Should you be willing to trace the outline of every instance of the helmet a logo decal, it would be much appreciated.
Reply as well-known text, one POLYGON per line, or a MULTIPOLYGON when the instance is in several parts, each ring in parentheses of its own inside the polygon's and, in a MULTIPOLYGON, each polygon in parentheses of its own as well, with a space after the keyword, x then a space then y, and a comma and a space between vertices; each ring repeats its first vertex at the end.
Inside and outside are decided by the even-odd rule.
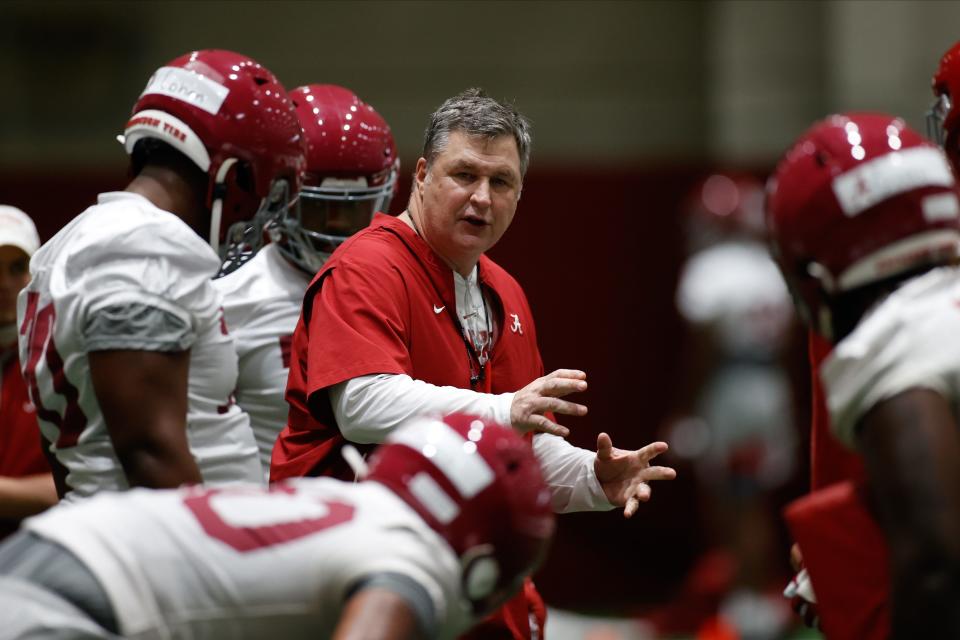
POLYGON ((523 336, 523 331, 521 323, 519 319, 518 314, 509 314, 513 321, 513 322, 510 328, 513 333, 518 333, 523 336))

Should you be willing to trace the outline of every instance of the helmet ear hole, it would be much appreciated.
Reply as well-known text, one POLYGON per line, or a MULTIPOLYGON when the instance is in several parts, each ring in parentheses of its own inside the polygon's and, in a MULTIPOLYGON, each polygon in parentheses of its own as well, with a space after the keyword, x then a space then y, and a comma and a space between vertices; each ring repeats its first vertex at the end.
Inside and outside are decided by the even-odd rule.
POLYGON ((234 177, 236 185, 246 192, 251 194, 255 194, 255 187, 252 170, 248 162, 241 161, 234 166, 234 177))
POLYGON ((464 594, 469 601, 476 602, 481 601, 489 597, 496 589, 500 579, 500 568, 494 554, 493 545, 485 544, 470 549, 464 553, 461 559, 462 571, 462 585, 464 594))

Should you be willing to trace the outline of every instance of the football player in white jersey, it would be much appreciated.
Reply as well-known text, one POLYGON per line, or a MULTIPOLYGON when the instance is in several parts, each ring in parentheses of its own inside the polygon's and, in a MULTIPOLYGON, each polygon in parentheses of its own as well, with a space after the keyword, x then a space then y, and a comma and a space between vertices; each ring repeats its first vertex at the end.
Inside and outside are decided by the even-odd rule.
POLYGON ((362 638, 366 639, 453 638, 515 591, 543 557, 554 527, 550 497, 530 447, 512 430, 465 415, 418 419, 393 432, 376 453, 365 482, 347 483, 331 479, 297 479, 268 489, 252 486, 215 489, 194 487, 167 491, 132 490, 123 494, 106 494, 28 520, 19 534, 0 549, 0 638, 56 637, 73 638, 362 638))
MULTIPOLYGON (((717 614, 741 634, 773 637, 781 634, 790 621, 789 608, 771 587, 784 581, 779 561, 776 492, 785 485, 795 471, 796 446, 790 381, 785 363, 793 316, 790 296, 764 242, 763 182, 748 174, 714 173, 697 184, 688 198, 685 227, 690 254, 682 268, 676 295, 677 307, 688 328, 685 375, 678 404, 682 415, 672 422, 670 439, 673 454, 691 459, 704 499, 700 500, 712 540, 734 563, 733 577, 717 614)), ((713 547, 703 558, 715 558, 717 549, 713 547)))
POLYGON ((868 478, 861 502, 859 490, 826 490, 786 512, 812 582, 824 632, 830 638, 960 638, 960 349, 960 206, 954 175, 943 153, 891 115, 853 113, 831 116, 806 132, 784 156, 769 184, 767 218, 774 256, 793 294, 800 316, 835 347, 822 363, 821 375, 834 434, 863 457, 868 478), (886 571, 893 586, 886 590, 886 571))
POLYGON ((252 59, 229 51, 209 50, 182 55, 154 72, 136 103, 121 140, 130 156, 133 179, 124 191, 101 194, 97 203, 75 218, 35 254, 31 262, 31 282, 18 299, 19 343, 22 367, 45 439, 65 471, 67 499, 136 486, 159 488, 202 482, 212 484, 263 479, 262 472, 248 418, 232 400, 237 373, 236 354, 223 317, 221 296, 211 284, 221 262, 216 250, 224 229, 231 221, 251 218, 259 208, 286 206, 299 187, 304 154, 301 130, 285 90, 271 73, 252 59))
POLYGON ((284 213, 281 218, 269 222, 268 233, 275 239, 238 268, 236 263, 226 265, 230 272, 214 281, 224 298, 224 313, 239 355, 239 373, 235 401, 249 414, 265 474, 269 473, 271 454, 277 435, 286 423, 288 406, 284 398, 289 368, 290 341, 300 313, 303 295, 310 281, 333 250, 355 232, 367 226, 376 212, 387 212, 396 189, 399 165, 395 143, 389 126, 376 110, 348 89, 334 85, 313 84, 290 91, 307 143, 306 169, 297 209, 284 213))

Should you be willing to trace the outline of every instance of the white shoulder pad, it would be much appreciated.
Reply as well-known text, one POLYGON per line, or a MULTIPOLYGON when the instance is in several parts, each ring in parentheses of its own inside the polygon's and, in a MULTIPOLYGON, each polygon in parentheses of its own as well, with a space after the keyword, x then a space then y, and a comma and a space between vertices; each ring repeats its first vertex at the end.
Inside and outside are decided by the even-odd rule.
POLYGON ((832 429, 836 436, 851 448, 855 447, 855 429, 860 419, 876 404, 911 388, 926 388, 935 390, 954 402, 960 397, 960 311, 960 270, 951 267, 934 270, 910 281, 868 313, 853 332, 839 343, 823 364, 820 373, 827 399, 832 429))

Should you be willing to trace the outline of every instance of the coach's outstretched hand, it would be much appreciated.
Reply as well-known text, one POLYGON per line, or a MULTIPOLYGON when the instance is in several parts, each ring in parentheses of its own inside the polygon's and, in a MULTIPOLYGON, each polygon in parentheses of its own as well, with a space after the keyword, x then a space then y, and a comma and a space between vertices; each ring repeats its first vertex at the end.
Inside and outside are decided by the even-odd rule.
POLYGON ((667 442, 654 442, 634 451, 621 450, 613 446, 611 438, 605 433, 599 433, 597 440, 597 454, 595 462, 595 473, 602 486, 607 498, 612 504, 624 507, 624 517, 631 518, 641 503, 650 500, 652 490, 648 483, 655 480, 672 480, 677 476, 674 468, 659 466, 651 466, 649 461, 668 450, 667 442))
POLYGON ((553 421, 544 414, 548 412, 577 416, 584 416, 587 412, 587 406, 560 399, 569 394, 587 390, 586 374, 581 370, 559 369, 535 380, 515 393, 511 407, 511 422, 513 427, 520 432, 536 431, 548 433, 562 437, 569 435, 569 430, 553 421))

